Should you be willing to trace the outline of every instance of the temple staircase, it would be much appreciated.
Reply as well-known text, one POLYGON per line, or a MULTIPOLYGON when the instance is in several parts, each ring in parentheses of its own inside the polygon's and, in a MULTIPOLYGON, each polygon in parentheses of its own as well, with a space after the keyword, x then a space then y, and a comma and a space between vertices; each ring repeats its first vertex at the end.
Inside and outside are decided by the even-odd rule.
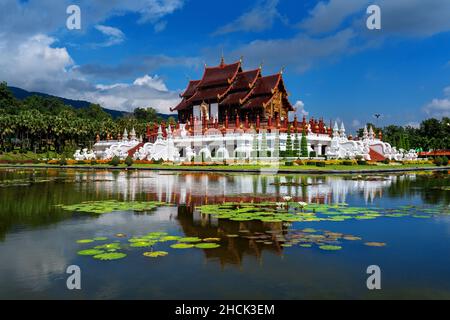
POLYGON ((370 147, 369 156, 370 154, 371 161, 381 162, 385 160, 386 159, 383 155, 371 148, 370 147))
POLYGON ((133 157, 136 152, 142 147, 143 147, 145 143, 143 142, 140 143, 134 147, 132 149, 128 150, 128 156, 133 157))

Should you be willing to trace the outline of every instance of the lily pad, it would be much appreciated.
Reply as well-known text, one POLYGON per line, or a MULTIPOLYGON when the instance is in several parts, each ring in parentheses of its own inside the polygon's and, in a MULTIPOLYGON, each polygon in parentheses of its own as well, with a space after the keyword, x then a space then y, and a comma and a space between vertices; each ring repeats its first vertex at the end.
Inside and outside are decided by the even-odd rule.
POLYGON ((194 246, 193 244, 179 243, 175 244, 174 244, 170 246, 171 248, 178 249, 186 249, 193 248, 194 246))
POLYGON ((219 244, 213 243, 198 243, 200 244, 196 244, 195 247, 201 249, 212 249, 219 248, 220 246, 219 244))
POLYGON ((183 238, 178 239, 179 242, 187 242, 191 243, 200 242, 203 240, 197 237, 185 237, 183 238))
POLYGON ((77 252, 78 255, 89 256, 93 256, 101 254, 105 253, 103 252, 105 251, 94 249, 88 249, 86 250, 82 250, 77 252))
POLYGON ((366 242, 365 244, 366 246, 375 247, 385 247, 386 245, 386 243, 378 242, 366 242))
POLYGON ((120 253, 115 252, 111 253, 104 253, 93 256, 93 258, 106 261, 122 259, 126 257, 127 255, 123 253, 120 253))
POLYGON ((166 256, 168 255, 168 252, 162 251, 156 251, 152 252, 146 252, 142 254, 147 257, 154 258, 166 256))
POLYGON ((342 247, 341 246, 329 245, 325 245, 318 247, 322 250, 329 251, 337 251, 342 249, 342 247))
POLYGON ((75 241, 80 244, 85 244, 94 242, 94 240, 92 239, 83 239, 75 241))

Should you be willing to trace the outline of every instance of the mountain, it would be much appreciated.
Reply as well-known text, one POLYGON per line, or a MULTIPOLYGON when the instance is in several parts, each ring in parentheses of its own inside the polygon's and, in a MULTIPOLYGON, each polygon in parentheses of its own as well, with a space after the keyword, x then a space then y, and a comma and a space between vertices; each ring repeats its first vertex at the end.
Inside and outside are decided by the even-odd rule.
MULTIPOLYGON (((32 92, 16 87, 10 86, 8 87, 16 98, 20 100, 23 100, 31 96, 38 96, 50 98, 56 98, 62 101, 66 105, 72 106, 74 108, 78 109, 82 108, 86 108, 92 103, 87 101, 79 100, 68 99, 39 92, 32 92)), ((128 112, 114 110, 103 108, 103 110, 109 114, 114 118, 117 118, 128 114, 128 112)), ((176 115, 172 115, 162 114, 158 113, 158 116, 165 120, 171 117, 177 118, 176 115)))

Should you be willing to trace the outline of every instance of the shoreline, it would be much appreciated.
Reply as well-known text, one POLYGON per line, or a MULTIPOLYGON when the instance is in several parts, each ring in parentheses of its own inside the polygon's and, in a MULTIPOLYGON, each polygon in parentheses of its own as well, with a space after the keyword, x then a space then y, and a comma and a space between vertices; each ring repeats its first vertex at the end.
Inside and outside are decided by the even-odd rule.
POLYGON ((450 166, 442 167, 432 166, 422 167, 418 166, 414 167, 357 169, 297 169, 282 167, 276 168, 276 167, 246 168, 245 166, 239 167, 239 166, 227 168, 220 167, 216 168, 212 166, 207 167, 171 166, 136 166, 129 167, 121 166, 102 166, 96 165, 92 166, 74 165, 65 165, 67 166, 41 164, 29 165, 0 164, 0 168, 11 169, 69 169, 90 171, 99 170, 124 171, 161 171, 184 172, 227 173, 258 173, 262 174, 266 173, 293 174, 331 174, 335 175, 340 174, 364 174, 413 172, 422 171, 450 171, 450 166))

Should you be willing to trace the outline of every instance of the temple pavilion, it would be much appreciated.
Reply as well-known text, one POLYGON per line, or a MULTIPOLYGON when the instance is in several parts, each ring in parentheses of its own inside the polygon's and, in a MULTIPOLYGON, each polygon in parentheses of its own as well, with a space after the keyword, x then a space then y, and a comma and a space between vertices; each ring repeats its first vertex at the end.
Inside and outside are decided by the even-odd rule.
POLYGON ((289 94, 286 89, 282 72, 273 75, 263 76, 261 67, 253 70, 243 70, 241 60, 227 65, 222 57, 219 66, 205 67, 203 77, 199 80, 190 81, 185 91, 180 96, 183 100, 170 111, 178 111, 178 118, 181 123, 188 123, 194 119, 223 124, 228 120, 235 123, 237 118, 243 124, 246 120, 255 123, 259 121, 263 123, 278 119, 282 121, 288 118, 288 112, 295 111, 288 98, 289 94))

